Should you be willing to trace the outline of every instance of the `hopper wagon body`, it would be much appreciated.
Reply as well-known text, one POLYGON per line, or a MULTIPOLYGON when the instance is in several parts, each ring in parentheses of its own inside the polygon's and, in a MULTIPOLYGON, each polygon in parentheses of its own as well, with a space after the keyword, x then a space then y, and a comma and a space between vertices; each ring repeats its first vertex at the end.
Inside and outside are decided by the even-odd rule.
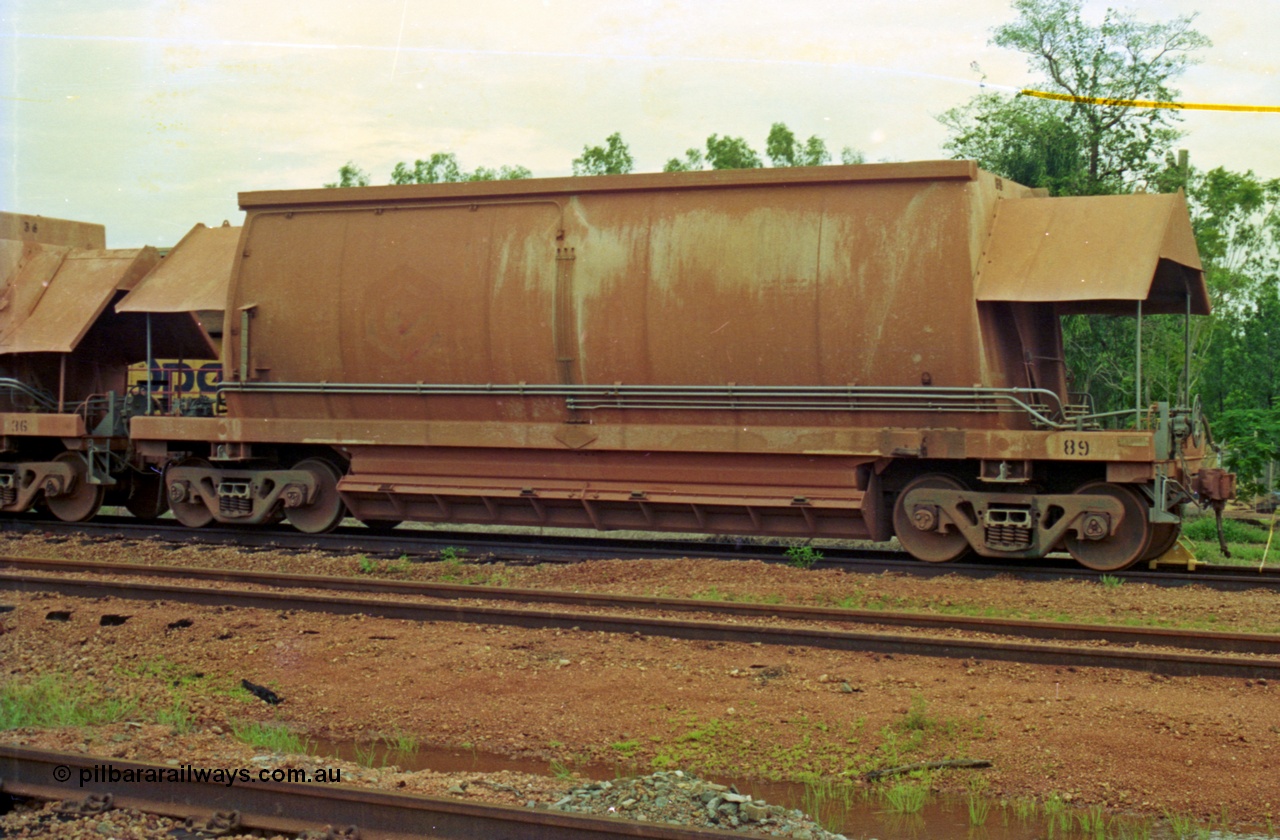
POLYGON ((167 499, 182 522, 268 522, 282 515, 306 532, 331 529, 347 512, 375 527, 408 520, 530 526, 898 540, 912 555, 939 562, 973 550, 988 556, 1037 557, 1063 547, 1092 569, 1119 569, 1173 544, 1184 503, 1226 495, 1230 477, 1201 468, 1204 442, 1198 414, 1185 406, 1139 405, 1114 429, 1069 388, 1059 319, 1071 313, 1196 315, 1209 307, 1185 204, 1169 194, 1050 199, 963 162, 944 162, 249 193, 227 289, 222 343, 224 415, 201 418, 159 413, 132 418, 134 444, 149 463, 166 466, 167 499))

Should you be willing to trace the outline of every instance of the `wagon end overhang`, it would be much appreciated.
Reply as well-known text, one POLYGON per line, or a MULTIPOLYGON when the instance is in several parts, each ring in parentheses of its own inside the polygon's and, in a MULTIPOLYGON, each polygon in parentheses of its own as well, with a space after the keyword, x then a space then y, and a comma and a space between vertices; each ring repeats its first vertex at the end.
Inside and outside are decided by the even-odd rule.
POLYGON ((1135 315, 1137 301, 1142 301, 1142 314, 1209 314, 1210 302, 1185 200, 1181 194, 1008 199, 998 202, 993 225, 979 262, 976 286, 977 301, 1053 302, 1060 314, 1135 315))

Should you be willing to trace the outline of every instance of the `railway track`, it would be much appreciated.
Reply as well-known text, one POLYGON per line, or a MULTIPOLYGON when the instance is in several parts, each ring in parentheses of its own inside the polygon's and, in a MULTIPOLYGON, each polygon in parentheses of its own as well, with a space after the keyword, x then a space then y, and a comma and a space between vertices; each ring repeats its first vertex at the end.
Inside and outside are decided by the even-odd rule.
POLYGON ((1036 664, 1126 668, 1177 676, 1199 675, 1280 679, 1280 639, 1269 635, 1184 631, 881 612, 557 592, 270 573, 0 557, 0 566, 28 571, 0 573, 0 589, 19 591, 55 591, 69 596, 174 601, 204 605, 353 614, 419 621, 446 621, 651 635, 686 639, 803 646, 883 653, 1011 661, 1036 664), (103 574, 217 581, 218 587, 103 579, 103 574), (573 609, 548 610, 457 603, 466 600, 552 604, 573 609), (923 629, 930 635, 844 629, 850 625, 923 629), (283 588, 356 591, 381 597, 272 591, 283 588), (665 613, 704 613, 727 620, 675 619, 665 613), (1036 643, 985 638, 992 635, 1040 640, 1036 643), (1198 652, 1170 652, 1168 647, 1190 648, 1198 652), (67 573, 94 573, 94 577, 68 577, 67 573), (259 588, 231 588, 221 583, 259 588))
POLYGON ((174 766, 95 756, 0 746, 0 791, 13 797, 46 801, 83 800, 90 795, 110 796, 110 806, 182 819, 193 817, 202 822, 216 812, 236 811, 241 829, 295 834, 307 831, 323 831, 330 826, 355 826, 360 840, 401 840, 405 838, 477 838, 551 840, 609 840, 613 838, 651 838, 655 840, 707 840, 725 837, 724 832, 649 824, 617 818, 590 817, 545 810, 402 794, 317 783, 258 782, 232 785, 173 778, 174 766), (99 769, 107 766, 148 779, 144 784, 112 781, 99 769))
MULTIPOLYGON (((68 523, 29 516, 0 518, 0 532, 76 534, 86 538, 152 540, 238 546, 266 550, 318 550, 375 556, 434 557, 447 548, 465 550, 469 557, 493 562, 522 563, 579 562, 596 559, 687 557, 788 563, 784 547, 725 541, 715 542, 676 539, 642 540, 607 537, 534 536, 502 533, 452 532, 405 528, 377 534, 362 526, 346 526, 327 534, 309 535, 284 527, 187 529, 169 520, 142 522, 131 517, 99 517, 90 522, 68 523)), ((824 548, 818 567, 841 568, 854 573, 877 574, 888 572, 927 578, 950 575, 982 579, 1006 575, 1033 580, 1097 580, 1097 573, 1081 568, 1068 558, 1049 558, 1033 565, 993 562, 980 558, 938 564, 924 563, 892 549, 824 548)), ((1112 574, 1118 579, 1174 587, 1193 584, 1222 591, 1280 588, 1280 567, 1260 571, 1246 567, 1199 565, 1195 571, 1137 568, 1112 574)))

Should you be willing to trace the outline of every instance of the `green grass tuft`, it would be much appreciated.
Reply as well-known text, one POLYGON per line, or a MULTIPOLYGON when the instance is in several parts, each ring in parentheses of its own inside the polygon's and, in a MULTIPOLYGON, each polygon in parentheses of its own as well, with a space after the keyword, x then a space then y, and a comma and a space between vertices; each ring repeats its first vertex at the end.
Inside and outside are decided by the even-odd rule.
POLYGON ((253 722, 245 723, 233 722, 232 733, 235 738, 254 747, 279 754, 310 754, 314 748, 314 743, 289 730, 285 726, 253 722))
POLYGON ((0 685, 0 730, 30 727, 92 726, 117 722, 132 716, 136 710, 136 703, 133 699, 105 696, 93 686, 73 687, 60 675, 46 674, 31 682, 0 685))

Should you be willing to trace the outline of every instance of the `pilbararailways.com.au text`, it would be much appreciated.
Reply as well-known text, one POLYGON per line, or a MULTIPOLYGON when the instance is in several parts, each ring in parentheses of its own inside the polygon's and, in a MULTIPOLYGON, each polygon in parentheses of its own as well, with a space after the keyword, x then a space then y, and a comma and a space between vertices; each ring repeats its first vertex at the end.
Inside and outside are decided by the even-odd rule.
MULTIPOLYGON (((300 768, 203 768, 188 764, 177 767, 118 768, 110 764, 79 768, 80 788, 88 784, 121 783, 173 783, 220 784, 229 787, 237 783, 248 784, 268 782, 341 784, 341 768, 317 768, 311 771, 300 768)), ((64 764, 54 770, 56 776, 64 764)))

